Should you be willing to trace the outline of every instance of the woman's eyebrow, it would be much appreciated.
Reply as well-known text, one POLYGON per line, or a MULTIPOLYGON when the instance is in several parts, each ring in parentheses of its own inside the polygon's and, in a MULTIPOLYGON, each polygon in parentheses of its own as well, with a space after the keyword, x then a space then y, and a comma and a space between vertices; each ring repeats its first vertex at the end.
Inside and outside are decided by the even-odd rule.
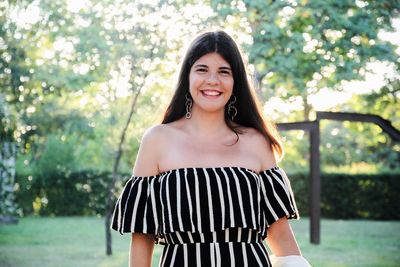
MULTIPOLYGON (((197 68, 208 68, 208 66, 204 64, 198 64, 193 67, 197 68)), ((221 70, 231 70, 231 68, 227 66, 223 66, 218 68, 221 70)))
POLYGON ((194 66, 197 68, 208 68, 208 66, 204 64, 198 64, 194 66))

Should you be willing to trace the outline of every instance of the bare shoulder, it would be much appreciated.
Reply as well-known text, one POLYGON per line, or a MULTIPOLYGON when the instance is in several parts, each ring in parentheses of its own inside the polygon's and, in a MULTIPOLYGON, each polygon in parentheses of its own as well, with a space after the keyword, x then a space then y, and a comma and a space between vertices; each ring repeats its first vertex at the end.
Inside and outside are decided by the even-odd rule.
POLYGON ((257 130, 246 126, 243 130, 243 135, 246 147, 252 150, 260 160, 261 168, 263 170, 276 166, 277 162, 274 154, 272 150, 271 144, 269 140, 261 133, 257 130))
POLYGON ((165 124, 157 124, 159 125, 155 125, 149 128, 144 132, 141 143, 144 144, 148 143, 155 144, 161 142, 165 135, 168 130, 165 124))
POLYGON ((148 176, 155 175, 159 173, 158 168, 159 159, 164 145, 165 145, 167 138, 169 129, 164 124, 160 124, 151 127, 147 129, 143 135, 140 145, 135 164, 133 172, 135 176, 148 176))
POLYGON ((251 144, 249 145, 262 146, 269 146, 269 141, 257 130, 253 128, 249 127, 241 127, 242 132, 243 130, 243 135, 247 143, 251 144))

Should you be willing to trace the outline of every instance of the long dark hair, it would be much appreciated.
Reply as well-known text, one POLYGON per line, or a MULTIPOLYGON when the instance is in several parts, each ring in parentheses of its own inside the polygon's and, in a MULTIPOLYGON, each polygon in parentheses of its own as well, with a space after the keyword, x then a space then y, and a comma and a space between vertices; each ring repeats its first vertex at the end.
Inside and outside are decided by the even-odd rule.
POLYGON ((189 74, 192 66, 199 58, 209 53, 217 53, 223 57, 229 64, 231 68, 234 81, 233 91, 231 98, 236 95, 236 101, 235 106, 238 112, 233 121, 229 116, 227 105, 225 108, 225 121, 228 127, 238 136, 243 133, 241 130, 241 126, 256 128, 266 139, 270 144, 273 151, 278 158, 282 158, 283 150, 281 143, 280 138, 275 126, 270 121, 264 120, 261 111, 259 102, 248 80, 245 66, 239 49, 236 43, 226 32, 218 30, 206 32, 199 35, 194 39, 190 45, 182 62, 177 85, 175 92, 162 120, 163 124, 175 121, 183 117, 186 113, 185 96, 189 91, 189 74))

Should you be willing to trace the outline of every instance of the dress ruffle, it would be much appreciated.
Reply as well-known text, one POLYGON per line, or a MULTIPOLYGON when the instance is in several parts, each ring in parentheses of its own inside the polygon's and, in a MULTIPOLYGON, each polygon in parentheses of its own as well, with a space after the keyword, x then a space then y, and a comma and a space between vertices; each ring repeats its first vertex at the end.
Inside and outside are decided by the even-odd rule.
POLYGON ((122 234, 125 233, 144 233, 157 235, 159 232, 159 186, 158 176, 140 177, 132 176, 127 182, 115 206, 111 227, 122 234))
POLYGON ((276 167, 260 172, 261 184, 261 208, 263 211, 260 224, 266 226, 261 229, 263 238, 267 236, 266 230, 275 222, 281 218, 286 216, 289 219, 299 219, 299 215, 294 196, 289 179, 283 169, 277 167, 276 167))
POLYGON ((267 234, 267 229, 272 223, 285 216, 290 220, 299 217, 290 183, 284 171, 279 166, 258 173, 242 167, 217 167, 215 168, 184 168, 171 170, 155 176, 142 177, 132 176, 126 184, 116 204, 111 228, 122 233, 143 233, 156 235, 156 241, 169 233, 176 232, 209 233, 230 228, 247 228, 257 230, 264 240, 267 234))

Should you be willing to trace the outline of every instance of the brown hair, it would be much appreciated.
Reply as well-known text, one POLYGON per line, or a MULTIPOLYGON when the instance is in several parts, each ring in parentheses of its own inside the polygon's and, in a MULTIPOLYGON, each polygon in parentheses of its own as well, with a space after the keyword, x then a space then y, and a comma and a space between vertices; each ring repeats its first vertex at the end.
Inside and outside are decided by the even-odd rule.
POLYGON ((283 155, 283 149, 279 135, 274 124, 263 118, 259 102, 248 80, 245 66, 239 49, 236 43, 226 32, 218 30, 206 32, 198 36, 193 40, 188 49, 182 63, 175 92, 162 120, 163 124, 175 121, 183 117, 186 112, 185 102, 186 102, 185 96, 189 91, 189 76, 190 70, 193 65, 198 59, 206 54, 215 52, 222 56, 231 66, 234 83, 232 97, 236 95, 236 101, 235 105, 238 112, 233 121, 228 115, 228 109, 226 105, 225 110, 225 121, 228 127, 238 136, 243 133, 239 126, 252 127, 259 131, 266 139, 270 144, 275 156, 280 160, 283 155))

